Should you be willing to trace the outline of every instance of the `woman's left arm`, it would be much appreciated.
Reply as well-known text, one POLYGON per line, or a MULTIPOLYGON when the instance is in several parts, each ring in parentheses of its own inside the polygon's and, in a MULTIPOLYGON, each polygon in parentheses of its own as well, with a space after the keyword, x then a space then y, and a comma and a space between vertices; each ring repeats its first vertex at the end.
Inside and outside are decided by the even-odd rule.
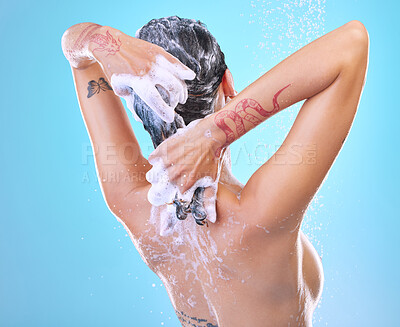
POLYGON ((123 105, 119 96, 126 96, 131 97, 134 92, 146 102, 151 103, 153 109, 159 113, 170 113, 178 102, 185 102, 187 95, 186 85, 182 80, 194 78, 194 73, 177 59, 158 46, 130 36, 114 28, 91 23, 82 23, 70 27, 64 34, 62 38, 62 46, 64 54, 71 65, 78 98, 84 120, 93 146, 96 165, 105 199, 111 210, 116 202, 120 204, 134 189, 148 184, 144 175, 150 168, 149 163, 143 156, 123 105), (110 82, 113 77, 122 75, 130 77, 126 85, 118 85, 118 90, 113 89, 110 82), (163 101, 155 86, 157 83, 169 91, 171 107, 163 101), (164 68, 158 68, 161 61, 164 68), (148 84, 142 84, 144 79, 148 84), (156 66, 159 70, 154 71, 156 66))
POLYGON ((115 203, 119 203, 134 189, 146 184, 145 173, 150 167, 147 161, 143 156, 124 107, 119 97, 114 93, 107 77, 101 66, 105 64, 111 69, 119 69, 111 66, 109 58, 114 56, 119 49, 111 44, 107 51, 107 44, 104 43, 104 56, 109 62, 95 58, 91 49, 91 40, 101 40, 100 35, 105 34, 100 25, 89 23, 82 23, 70 27, 64 34, 62 40, 62 46, 64 54, 70 63, 73 75, 78 99, 82 115, 92 144, 98 176, 105 200, 112 211, 115 203))
POLYGON ((92 145, 99 180, 106 201, 111 210, 116 202, 120 203, 133 189, 147 184, 145 174, 151 167, 148 162, 143 156, 124 107, 119 97, 114 94, 106 76, 97 62, 84 69, 72 68, 78 100, 80 105, 81 111, 92 145))

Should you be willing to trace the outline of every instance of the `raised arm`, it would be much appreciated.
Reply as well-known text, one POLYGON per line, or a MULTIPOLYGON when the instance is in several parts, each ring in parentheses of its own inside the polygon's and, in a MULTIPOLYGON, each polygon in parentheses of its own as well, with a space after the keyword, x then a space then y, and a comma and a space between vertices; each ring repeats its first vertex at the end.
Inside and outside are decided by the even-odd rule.
MULTIPOLYGON (((204 176, 215 156, 219 156, 221 150, 276 113, 302 100, 307 99, 302 108, 289 134, 280 148, 269 161, 260 168, 250 179, 241 193, 241 203, 250 217, 275 221, 280 217, 301 215, 318 189, 337 155, 351 126, 357 108, 364 83, 368 59, 368 35, 363 25, 357 21, 352 21, 307 45, 280 63, 244 90, 222 109, 204 119, 193 129, 187 131, 184 136, 186 143, 204 144, 200 150, 192 150, 191 158, 202 158, 194 161, 187 160, 174 143, 182 140, 168 140, 153 154, 163 156, 166 161, 175 161, 174 168, 170 168, 171 180, 177 180, 183 176, 204 176), (204 137, 206 130, 211 137, 204 137), (204 159, 204 151, 210 155, 204 159)), ((190 179, 181 180, 182 192, 194 182, 190 179)), ((298 219, 287 219, 288 224, 298 224, 298 219)))
POLYGON ((369 37, 364 25, 357 21, 352 21, 324 36, 300 50, 270 71, 260 82, 265 84, 269 90, 274 90, 266 97, 256 98, 266 110, 272 114, 298 101, 306 99, 288 135, 282 145, 270 159, 254 173, 243 190, 240 198, 250 209, 254 204, 253 215, 254 219, 279 229, 298 230, 307 207, 321 185, 345 141, 355 116, 365 81, 368 62, 369 37))
POLYGON ((174 57, 161 48, 148 42, 127 35, 111 27, 90 23, 81 23, 73 26, 66 31, 62 38, 62 47, 65 55, 71 65, 82 114, 91 140, 94 148, 96 165, 106 201, 112 210, 111 204, 121 203, 133 189, 147 184, 145 173, 150 169, 147 160, 143 157, 124 108, 118 96, 124 97, 127 101, 129 108, 133 111, 132 105, 135 93, 165 120, 170 120, 169 116, 178 102, 185 103, 187 96, 187 91, 184 79, 194 79, 194 73, 174 57), (169 94, 169 103, 164 102, 157 90, 156 86, 162 86, 169 94))
MULTIPOLYGON (((78 99, 84 121, 92 144, 99 181, 106 201, 111 209, 113 203, 119 202, 127 196, 134 188, 146 183, 144 175, 148 168, 147 160, 143 157, 126 112, 120 99, 112 90, 108 77, 102 69, 101 64, 112 65, 105 60, 96 59, 91 49, 98 44, 92 41, 100 35, 105 35, 108 31, 115 41, 115 31, 110 28, 105 29, 99 25, 90 23, 82 23, 71 27, 63 34, 62 45, 64 53, 71 65, 78 99)), ((113 46, 111 41, 109 46, 105 45, 103 52, 108 52, 109 56, 114 56, 119 49, 113 46)))

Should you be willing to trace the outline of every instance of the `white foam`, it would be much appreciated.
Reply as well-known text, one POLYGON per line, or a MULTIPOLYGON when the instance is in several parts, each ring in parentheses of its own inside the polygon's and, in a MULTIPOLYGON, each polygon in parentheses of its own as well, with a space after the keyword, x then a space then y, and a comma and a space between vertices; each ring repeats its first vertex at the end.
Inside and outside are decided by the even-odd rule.
POLYGON ((174 110, 178 103, 184 104, 188 96, 187 87, 184 80, 191 80, 195 78, 195 73, 189 69, 183 67, 179 63, 174 64, 170 62, 162 55, 157 55, 156 59, 151 68, 147 73, 143 72, 137 76, 130 74, 113 74, 111 78, 111 85, 115 93, 119 96, 124 98, 127 102, 128 107, 133 113, 136 120, 140 120, 135 113, 133 107, 134 92, 151 108, 155 111, 160 118, 169 123, 173 122, 174 118, 174 110), (164 101, 155 86, 160 86, 168 92, 169 98, 169 105, 164 101))
MULTIPOLYGON (((203 201, 207 215, 207 220, 213 223, 216 221, 216 210, 215 205, 221 166, 218 169, 217 179, 216 177, 215 181, 212 177, 208 176, 203 177, 196 181, 192 187, 182 194, 177 185, 170 181, 168 176, 168 172, 160 156, 148 161, 153 166, 146 174, 146 178, 148 182, 152 184, 147 196, 150 203, 155 206, 161 206, 167 204, 168 212, 160 215, 161 220, 160 224, 161 228, 160 235, 169 235, 172 231, 178 219, 176 216, 175 207, 172 203, 177 193, 178 199, 188 202, 192 200, 195 191, 198 187, 211 188, 211 192, 207 192, 208 197, 203 201)), ((192 122, 184 128, 180 128, 171 138, 183 135, 187 130, 195 127, 201 120, 201 119, 192 122)), ((219 165, 223 165, 221 161, 219 165)))
MULTIPOLYGON (((177 193, 178 199, 188 202, 192 200, 195 190, 199 187, 212 187, 216 195, 218 181, 214 181, 211 177, 207 176, 197 180, 191 188, 182 194, 179 190, 178 186, 173 183, 169 180, 167 171, 161 158, 157 158, 151 162, 153 167, 146 174, 147 181, 152 184, 152 185, 147 195, 148 201, 155 206, 161 206, 167 204, 166 210, 162 210, 160 217, 160 235, 165 236, 171 234, 175 225, 178 221, 175 211, 175 207, 172 203, 177 193)), ((216 220, 215 201, 215 197, 207 200, 211 203, 206 207, 207 217, 209 221, 214 223, 216 220)))
POLYGON ((138 38, 139 36, 139 34, 141 30, 143 27, 141 27, 136 31, 135 36, 135 38, 138 38))

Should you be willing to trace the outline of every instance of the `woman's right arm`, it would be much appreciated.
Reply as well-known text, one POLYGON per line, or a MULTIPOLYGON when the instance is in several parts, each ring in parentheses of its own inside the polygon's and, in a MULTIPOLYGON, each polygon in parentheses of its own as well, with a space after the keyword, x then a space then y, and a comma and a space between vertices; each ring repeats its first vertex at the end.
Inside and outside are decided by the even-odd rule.
MULTIPOLYGON (((239 138, 253 128, 278 112, 302 100, 307 100, 302 107, 294 124, 281 147, 250 179, 242 191, 241 202, 250 216, 255 219, 275 221, 277 217, 296 216, 305 210, 313 196, 321 184, 338 153, 351 126, 358 104, 364 83, 368 59, 368 35, 364 26, 359 21, 352 21, 310 43, 284 60, 244 90, 219 111, 203 119, 194 129, 189 129, 182 137, 187 145, 203 143, 203 147, 192 147, 191 158, 201 158, 193 161, 185 160, 185 155, 176 144, 183 141, 178 138, 167 140, 153 153, 151 157, 162 156, 166 166, 169 167, 168 161, 176 163, 169 170, 171 180, 178 180, 182 176, 205 176, 210 169, 210 163, 214 160, 213 155, 239 138), (204 137, 204 130, 213 137, 204 137), (204 159, 204 153, 209 153, 208 157, 204 159)), ((181 181, 183 192, 191 186, 194 180, 188 179, 181 181)), ((298 224, 295 218, 286 220, 292 224, 298 224)))
MULTIPOLYGON (((273 102, 280 110, 305 99, 293 125, 283 143, 273 156, 252 175, 242 191, 241 200, 244 206, 250 209, 255 222, 279 231, 285 230, 298 231, 307 207, 322 184, 340 151, 351 128, 365 83, 368 65, 369 39, 368 33, 363 24, 358 21, 352 21, 306 46, 275 67, 261 79, 267 89, 273 89, 272 94, 265 98, 261 95, 260 101, 270 112, 273 102), (287 85, 291 85, 281 93, 278 92, 287 85)), ((259 89, 260 94, 264 93, 259 89)))

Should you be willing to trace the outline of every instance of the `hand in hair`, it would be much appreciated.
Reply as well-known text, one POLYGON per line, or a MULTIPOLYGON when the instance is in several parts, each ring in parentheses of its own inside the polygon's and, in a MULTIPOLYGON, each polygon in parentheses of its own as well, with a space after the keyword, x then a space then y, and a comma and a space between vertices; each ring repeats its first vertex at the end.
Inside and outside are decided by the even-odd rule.
POLYGON ((215 181, 218 176, 221 162, 220 157, 216 155, 222 143, 211 137, 206 129, 207 119, 195 122, 195 126, 189 125, 183 133, 179 133, 170 137, 163 142, 152 152, 148 158, 149 162, 153 162, 158 158, 162 159, 164 166, 167 169, 169 180, 178 186, 180 192, 183 193, 189 189, 201 178, 209 176, 215 181))
POLYGON ((101 66, 107 78, 111 82, 115 93, 120 97, 129 96, 134 92, 144 101, 165 121, 172 122, 174 117, 174 109, 178 103, 185 103, 188 96, 185 80, 191 80, 195 78, 195 73, 176 58, 157 45, 130 36, 110 27, 86 23, 72 26, 64 35, 62 40, 64 54, 74 68, 84 68, 97 61, 101 66), (161 87, 169 94, 168 104, 163 100, 157 89, 161 87))
POLYGON ((216 195, 218 188, 218 182, 222 165, 222 161, 216 154, 222 143, 210 137, 210 133, 207 133, 207 124, 204 124, 205 119, 189 124, 184 131, 174 135, 162 142, 149 157, 149 162, 152 163, 161 158, 168 175, 169 181, 177 186, 181 194, 187 192, 186 197, 192 198, 195 194, 190 193, 201 188, 202 194, 202 206, 205 211, 207 220, 213 222, 216 220, 216 195), (195 189, 194 184, 204 177, 211 177, 214 182, 212 187, 200 188, 195 189))

